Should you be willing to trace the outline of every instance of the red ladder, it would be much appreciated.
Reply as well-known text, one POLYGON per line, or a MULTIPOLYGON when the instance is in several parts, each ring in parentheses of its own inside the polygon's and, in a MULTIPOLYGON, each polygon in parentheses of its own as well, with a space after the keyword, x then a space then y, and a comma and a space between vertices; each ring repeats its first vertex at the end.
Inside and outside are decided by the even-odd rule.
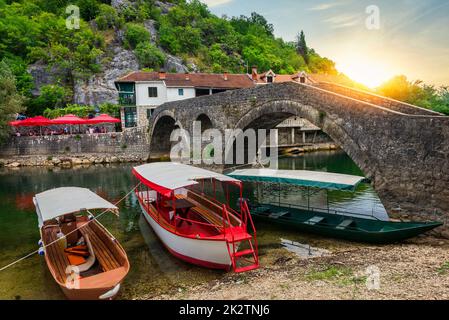
POLYGON ((241 206, 241 224, 237 227, 232 226, 229 217, 229 213, 224 204, 223 207, 223 216, 228 223, 228 227, 224 229, 225 237, 228 251, 234 272, 240 273, 256 269, 259 267, 258 246, 256 232, 249 209, 246 202, 243 202, 241 206), (246 242, 249 248, 239 251, 237 247, 241 247, 241 244, 246 242), (253 235, 247 232, 248 224, 248 220, 249 220, 253 235))

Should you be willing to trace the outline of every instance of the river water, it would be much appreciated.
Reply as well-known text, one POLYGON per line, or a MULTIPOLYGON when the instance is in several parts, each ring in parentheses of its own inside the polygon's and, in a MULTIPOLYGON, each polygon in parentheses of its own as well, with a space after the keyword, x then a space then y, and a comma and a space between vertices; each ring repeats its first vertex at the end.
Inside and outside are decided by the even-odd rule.
MULTIPOLYGON (((81 167, 72 169, 48 168, 22 168, 14 170, 4 168, 0 170, 0 267, 37 249, 39 234, 32 198, 35 194, 52 188, 64 186, 77 186, 89 188, 113 203, 123 197, 132 187, 131 164, 81 167)), ((119 205, 121 214, 119 218, 112 215, 102 217, 101 221, 119 240, 127 252, 131 265, 131 270, 122 287, 120 298, 125 299, 144 296, 149 298, 174 290, 181 291, 188 287, 223 277, 223 272, 200 268, 182 262, 167 253, 141 215, 136 198, 132 195, 119 205)), ((55 283, 46 267, 44 258, 37 255, 33 256, 6 270, 0 272, 0 299, 64 299, 63 294, 55 283)), ((300 169, 324 171, 362 175, 361 171, 346 154, 340 151, 309 153, 303 156, 280 159, 280 167, 284 169, 300 169)), ((386 218, 386 213, 372 188, 368 184, 363 184, 353 193, 331 191, 328 195, 329 206, 334 209, 362 212, 382 219, 386 218)), ((292 231, 283 230, 279 227, 263 224, 256 224, 261 257, 269 255, 270 251, 281 246, 281 238, 304 242, 304 236, 292 231)), ((282 188, 281 193, 281 201, 298 203, 305 200, 301 191, 290 188, 282 188)), ((317 207, 327 203, 326 194, 318 193, 312 197, 311 204, 317 207)), ((264 198, 275 202, 279 200, 277 193, 272 191, 273 186, 264 186, 264 198)), ((248 184, 246 196, 253 200, 255 187, 248 184)))

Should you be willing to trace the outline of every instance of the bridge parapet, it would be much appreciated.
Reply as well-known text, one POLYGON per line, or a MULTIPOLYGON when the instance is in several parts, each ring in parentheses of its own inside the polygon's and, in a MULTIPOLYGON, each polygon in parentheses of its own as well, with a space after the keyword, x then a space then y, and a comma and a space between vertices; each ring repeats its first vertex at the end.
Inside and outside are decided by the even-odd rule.
POLYGON ((406 103, 396 100, 385 97, 369 92, 349 87, 334 83, 326 82, 320 82, 313 85, 316 87, 349 97, 362 101, 377 105, 396 111, 406 114, 415 115, 420 115, 437 116, 442 114, 434 111, 419 107, 406 103))

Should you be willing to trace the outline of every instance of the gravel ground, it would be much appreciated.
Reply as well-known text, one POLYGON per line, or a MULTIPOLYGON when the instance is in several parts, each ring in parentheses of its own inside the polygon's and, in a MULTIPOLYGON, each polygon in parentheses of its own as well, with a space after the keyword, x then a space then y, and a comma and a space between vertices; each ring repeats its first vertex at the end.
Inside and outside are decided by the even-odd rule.
POLYGON ((240 300, 263 299, 430 299, 449 299, 449 241, 432 238, 418 238, 401 244, 384 246, 372 246, 322 240, 313 244, 332 252, 329 256, 305 259, 280 247, 271 249, 261 256, 261 269, 243 274, 226 273, 222 278, 190 288, 179 288, 170 293, 156 296, 151 295, 135 297, 139 299, 191 299, 196 300, 209 299, 240 300))

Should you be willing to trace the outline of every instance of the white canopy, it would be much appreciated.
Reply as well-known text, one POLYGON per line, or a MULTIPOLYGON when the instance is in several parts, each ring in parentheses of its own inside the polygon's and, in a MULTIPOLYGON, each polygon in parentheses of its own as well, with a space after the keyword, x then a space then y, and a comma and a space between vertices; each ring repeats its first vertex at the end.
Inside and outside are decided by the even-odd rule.
POLYGON ((262 169, 245 169, 234 171, 227 175, 243 181, 267 182, 293 184, 308 187, 312 187, 325 189, 348 190, 354 190, 359 183, 365 179, 364 177, 344 174, 324 172, 300 170, 284 170, 262 169))
POLYGON ((152 163, 139 166, 134 168, 133 172, 140 181, 152 188, 158 192, 167 196, 174 190, 193 185, 198 184, 196 180, 209 179, 215 179, 219 181, 240 184, 240 181, 225 175, 192 166, 182 164, 169 162, 162 162, 158 163, 152 163))
POLYGON ((116 206, 107 201, 88 189, 76 187, 64 187, 46 191, 35 195, 33 200, 35 205, 39 221, 39 226, 42 226, 44 222, 66 214, 75 213, 84 210, 106 209, 119 210, 116 206))

